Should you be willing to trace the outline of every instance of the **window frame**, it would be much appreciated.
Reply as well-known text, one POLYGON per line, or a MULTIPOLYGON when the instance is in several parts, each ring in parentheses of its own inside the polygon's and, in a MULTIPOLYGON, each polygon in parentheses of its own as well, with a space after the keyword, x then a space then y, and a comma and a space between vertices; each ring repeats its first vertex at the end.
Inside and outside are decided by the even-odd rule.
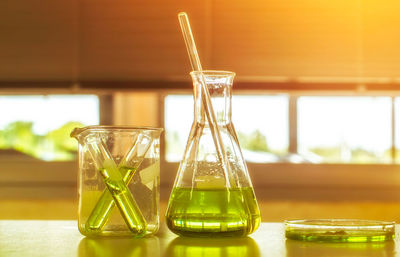
MULTIPOLYGON (((299 194, 310 191, 309 195, 317 191, 329 199, 345 199, 352 195, 357 198, 389 200, 394 198, 393 194, 387 194, 388 191, 398 190, 400 186, 400 165, 394 163, 395 159, 393 157, 393 163, 389 164, 374 164, 330 163, 319 164, 299 163, 255 163, 247 162, 247 166, 254 186, 260 190, 263 197, 271 198, 265 195, 271 193, 273 198, 281 198, 290 195, 294 197, 299 194)), ((234 94, 266 94, 271 95, 284 93, 288 95, 289 113, 289 152, 297 151, 297 99, 301 96, 382 96, 391 97, 392 101, 392 155, 394 146, 394 119, 395 115, 394 100, 396 96, 400 96, 399 92, 387 91, 389 92, 365 92, 359 93, 344 91, 304 91, 258 90, 236 90, 234 94)), ((164 135, 162 136, 161 163, 162 171, 161 182, 162 186, 171 186, 173 183, 180 163, 168 162, 165 159, 166 144, 164 135)), ((167 95, 174 94, 191 94, 191 91, 175 90, 160 92, 159 121, 160 125, 164 127, 164 100, 167 95)))
MULTIPOLYGON (((0 172, 0 195, 9 196, 13 198, 24 198, 37 197, 41 198, 62 197, 69 197, 76 194, 78 164, 78 159, 71 161, 44 161, 28 158, 16 154, 8 156, 0 155, 0 161, 1 165, 0 172), (53 188, 51 196, 46 191, 53 188), (60 190, 53 190, 58 187, 60 190)), ((108 125, 112 124, 113 110, 113 96, 108 93, 101 94, 92 92, 79 92, 79 94, 97 95, 99 99, 99 104, 100 124, 108 125)), ((16 92, 11 92, 1 95, 45 95, 42 93, 23 92, 20 91, 16 92)), ((76 92, 55 92, 51 90, 48 94, 72 95, 76 92)))
MULTIPOLYGON (((275 163, 264 164, 248 163, 248 168, 253 184, 257 189, 257 195, 262 198, 285 199, 298 199, 319 197, 323 199, 348 199, 351 194, 356 199, 375 199, 386 200, 394 199, 400 188, 400 178, 399 165, 395 164, 309 164, 275 163)), ((0 161, 3 165, 0 169, 0 194, 6 197, 10 196, 18 198, 35 197, 51 198, 58 197, 70 198, 76 195, 76 189, 78 165, 77 161, 67 162, 56 162, 45 167, 37 161, 18 160, 17 164, 12 164, 10 160, 5 159, 0 156, 0 161), (35 171, 34 177, 31 171, 35 171), (25 167, 29 167, 29 172, 25 167), (54 190, 49 194, 49 190, 54 190)), ((269 90, 267 86, 256 89, 246 90, 242 87, 235 89, 234 94, 286 94, 291 97, 308 96, 389 96, 393 98, 400 95, 400 91, 374 91, 318 90, 314 91, 305 90, 303 85, 300 90, 276 89, 269 90)), ((73 93, 86 94, 97 94, 100 98, 100 118, 101 124, 113 124, 113 115, 115 111, 115 104, 113 100, 113 93, 120 91, 116 90, 79 90, 75 91, 63 90, 34 91, 26 90, 1 92, 3 95, 32 94, 69 94, 73 93)), ((162 199, 166 199, 175 179, 179 164, 165 161, 165 138, 163 133, 161 137, 160 162, 161 172, 161 185, 162 199)), ((191 89, 159 89, 163 86, 159 84, 157 90, 149 89, 144 91, 151 92, 158 100, 158 114, 156 124, 148 124, 152 126, 164 127, 164 97, 171 94, 192 94, 191 89)), ((289 133, 293 134, 289 144, 290 148, 294 133, 290 128, 298 123, 291 123, 290 118, 294 116, 293 107, 293 101, 289 101, 289 133)), ((132 88, 120 92, 140 92, 132 88)), ((392 118, 396 115, 392 111, 392 118)))

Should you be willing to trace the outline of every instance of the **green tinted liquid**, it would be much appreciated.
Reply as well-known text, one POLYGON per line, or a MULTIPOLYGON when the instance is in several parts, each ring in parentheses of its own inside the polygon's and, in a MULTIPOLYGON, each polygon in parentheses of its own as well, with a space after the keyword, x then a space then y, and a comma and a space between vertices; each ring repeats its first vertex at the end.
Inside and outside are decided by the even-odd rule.
POLYGON ((177 234, 187 236, 245 236, 255 231, 258 227, 261 221, 259 209, 254 194, 253 188, 247 187, 245 188, 225 189, 202 189, 180 188, 174 188, 170 199, 166 217, 167 224, 170 230, 177 234))
POLYGON ((341 231, 332 232, 328 231, 324 232, 319 232, 321 233, 315 232, 295 231, 287 230, 285 233, 286 237, 290 239, 305 241, 333 242, 381 242, 391 240, 394 238, 394 231, 371 231, 365 230, 345 232, 345 231, 339 232, 341 231))
POLYGON ((101 231, 106 224, 110 216, 115 205, 116 204, 129 229, 136 234, 140 234, 145 232, 146 222, 130 191, 127 186, 132 179, 136 170, 135 168, 124 167, 116 167, 115 165, 100 170, 101 173, 106 173, 109 177, 103 180, 107 187, 98 199, 83 229, 86 235, 95 235, 102 232, 101 231))

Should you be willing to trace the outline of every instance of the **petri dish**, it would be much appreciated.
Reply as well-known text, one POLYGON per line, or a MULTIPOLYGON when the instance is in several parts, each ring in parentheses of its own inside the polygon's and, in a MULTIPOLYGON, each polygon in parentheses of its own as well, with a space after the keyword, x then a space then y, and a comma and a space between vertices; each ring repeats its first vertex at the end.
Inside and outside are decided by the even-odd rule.
POLYGON ((369 220, 347 219, 309 219, 307 220, 291 220, 285 221, 285 234, 286 238, 295 240, 308 241, 331 242, 381 242, 393 240, 394 236, 395 226, 395 222, 369 220))

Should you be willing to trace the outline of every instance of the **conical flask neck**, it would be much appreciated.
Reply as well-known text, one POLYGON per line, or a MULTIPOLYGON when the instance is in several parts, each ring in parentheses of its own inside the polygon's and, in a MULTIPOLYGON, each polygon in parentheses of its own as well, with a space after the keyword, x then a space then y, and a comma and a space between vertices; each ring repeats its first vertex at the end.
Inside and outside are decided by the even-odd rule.
POLYGON ((231 123, 232 110, 231 112, 232 87, 233 79, 235 74, 231 72, 224 72, 206 71, 201 72, 193 72, 191 73, 194 85, 195 115, 195 121, 200 123, 207 124, 208 122, 206 117, 206 113, 204 107, 204 99, 205 95, 202 89, 201 82, 204 79, 210 95, 213 109, 219 125, 231 123))

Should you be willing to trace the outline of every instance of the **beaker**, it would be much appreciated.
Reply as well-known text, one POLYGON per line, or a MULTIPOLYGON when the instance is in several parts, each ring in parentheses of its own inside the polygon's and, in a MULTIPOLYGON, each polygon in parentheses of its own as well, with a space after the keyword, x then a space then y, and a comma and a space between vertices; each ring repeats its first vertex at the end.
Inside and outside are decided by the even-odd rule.
POLYGON ((231 120, 231 102, 232 94, 231 89, 235 73, 225 71, 206 71, 200 72, 196 71, 190 73, 194 83, 194 121, 189 136, 183 158, 180 164, 168 205, 166 216, 166 222, 170 230, 179 235, 204 237, 211 236, 244 236, 253 232, 258 228, 261 219, 259 209, 245 162, 243 158, 235 130, 231 120), (227 165, 225 167, 218 154, 215 142, 202 103, 203 94, 200 82, 203 76, 210 94, 212 104, 216 116, 224 150, 226 154, 227 165))
POLYGON ((159 156, 160 152, 159 139, 162 129, 157 128, 139 127, 104 126, 90 126, 74 129, 71 135, 79 141, 79 164, 78 187, 79 204, 78 215, 78 229, 85 236, 131 236, 139 237, 156 233, 159 227, 159 179, 160 173, 159 156))

